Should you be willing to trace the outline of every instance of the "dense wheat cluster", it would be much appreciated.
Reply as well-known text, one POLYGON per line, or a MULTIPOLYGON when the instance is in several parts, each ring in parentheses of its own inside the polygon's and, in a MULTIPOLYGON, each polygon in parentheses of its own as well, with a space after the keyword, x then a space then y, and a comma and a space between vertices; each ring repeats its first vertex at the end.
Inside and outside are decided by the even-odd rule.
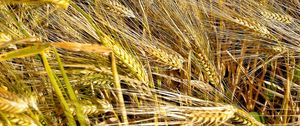
POLYGON ((173 125, 185 125, 190 126, 205 125, 219 125, 226 126, 239 125, 252 126, 275 125, 300 125, 300 60, 299 56, 300 38, 300 2, 296 0, 0 0, 0 126, 18 125, 23 126, 69 126, 136 125, 148 126, 173 125))

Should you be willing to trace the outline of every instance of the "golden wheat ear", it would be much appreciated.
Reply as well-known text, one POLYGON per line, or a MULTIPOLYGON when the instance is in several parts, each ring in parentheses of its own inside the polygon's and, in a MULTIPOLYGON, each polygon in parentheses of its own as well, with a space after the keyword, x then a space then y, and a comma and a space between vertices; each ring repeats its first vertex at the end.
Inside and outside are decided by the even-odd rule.
POLYGON ((205 72, 205 73, 208 77, 209 81, 214 87, 218 89, 222 92, 224 92, 224 90, 225 90, 223 85, 221 81, 218 76, 218 74, 215 67, 214 66, 203 52, 202 52, 197 55, 197 58, 199 58, 199 63, 200 63, 202 67, 205 72))
POLYGON ((264 34, 268 34, 266 35, 270 34, 270 31, 263 25, 257 22, 256 22, 253 20, 248 19, 248 20, 244 18, 234 17, 233 21, 236 23, 249 28, 250 29, 251 29, 259 33, 264 34))
MULTIPOLYGON (((134 13, 131 9, 127 7, 115 0, 100 0, 101 1, 104 6, 105 10, 107 10, 107 11, 119 16, 126 17, 130 17, 134 18, 136 17, 134 13)), ((97 3, 99 0, 96 1, 97 3)))
POLYGON ((2 32, 0 32, 0 43, 3 42, 7 42, 12 40, 12 37, 9 35, 2 32))
POLYGON ((186 112, 189 118, 189 120, 185 123, 187 124, 191 124, 196 125, 194 124, 201 125, 220 125, 227 121, 229 119, 233 117, 236 110, 233 106, 227 105, 229 106, 215 107, 199 107, 199 109, 196 108, 195 110, 187 111, 186 112))
MULTIPOLYGON (((107 101, 102 99, 92 99, 94 100, 96 104, 90 103, 90 101, 82 101, 80 102, 85 102, 85 103, 81 105, 83 113, 84 114, 89 116, 103 114, 101 113, 105 113, 112 110, 113 108, 111 104, 107 101)), ((75 108, 73 104, 72 103, 70 109, 72 114, 75 115, 76 115, 76 113, 75 108)))
POLYGON ((129 53, 121 46, 110 38, 108 37, 104 37, 102 42, 113 51, 117 58, 120 59, 121 62, 126 65, 126 66, 135 77, 139 80, 145 83, 148 83, 148 75, 146 71, 143 66, 135 56, 129 53))
POLYGON ((262 11, 261 13, 263 17, 264 17, 269 20, 273 21, 277 21, 283 23, 288 24, 293 22, 293 18, 287 15, 285 15, 281 14, 268 11, 262 11))
POLYGON ((0 88, 0 110, 3 111, 11 113, 21 113, 27 110, 29 107, 28 103, 24 100, 20 98, 16 95, 12 93, 1 87, 0 88))
POLYGON ((174 69, 182 69, 183 65, 184 59, 180 54, 174 53, 170 53, 164 50, 157 47, 152 46, 148 46, 144 48, 146 52, 147 51, 150 55, 152 55, 165 65, 167 65, 169 68, 174 69))
MULTIPOLYGON (((28 116, 24 114, 5 114, 5 116, 9 122, 11 124, 19 126, 38 126, 31 117, 28 116)), ((1 119, 0 121, 0 126, 1 124, 1 119)))
POLYGON ((234 17, 233 21, 236 23, 246 27, 253 30, 257 34, 266 38, 279 42, 278 38, 275 36, 271 34, 271 33, 266 26, 257 22, 253 20, 244 18, 234 17))
POLYGON ((67 9, 70 3, 70 0, 0 0, 0 4, 2 2, 8 4, 20 4, 24 3, 29 4, 36 4, 47 3, 51 3, 61 8, 67 9))
POLYGON ((263 126, 265 125, 259 122, 248 113, 243 110, 239 109, 238 108, 233 117, 234 118, 229 119, 233 122, 240 125, 251 126, 263 126))

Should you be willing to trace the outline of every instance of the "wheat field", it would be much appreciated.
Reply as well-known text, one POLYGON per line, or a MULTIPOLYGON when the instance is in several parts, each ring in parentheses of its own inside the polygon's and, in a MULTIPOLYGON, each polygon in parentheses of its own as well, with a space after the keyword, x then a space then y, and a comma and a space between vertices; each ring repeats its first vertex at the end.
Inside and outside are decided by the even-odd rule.
POLYGON ((300 125, 300 56, 300 2, 296 0, 0 0, 0 126, 124 126, 217 126, 232 126, 236 125, 253 126, 275 125, 282 126, 289 126, 300 125))

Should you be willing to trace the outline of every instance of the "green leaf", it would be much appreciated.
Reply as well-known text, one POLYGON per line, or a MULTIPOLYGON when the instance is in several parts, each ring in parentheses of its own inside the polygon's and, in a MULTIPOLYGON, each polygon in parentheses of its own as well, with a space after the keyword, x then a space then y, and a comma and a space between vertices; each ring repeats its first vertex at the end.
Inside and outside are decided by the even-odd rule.
POLYGON ((257 112, 250 112, 250 115, 256 119, 258 121, 264 124, 265 124, 265 119, 257 112))
POLYGON ((3 61, 15 58, 21 58, 30 56, 35 55, 40 53, 44 50, 48 48, 49 46, 48 44, 45 44, 41 45, 36 45, 20 49, 8 52, 0 55, 0 61, 3 61))

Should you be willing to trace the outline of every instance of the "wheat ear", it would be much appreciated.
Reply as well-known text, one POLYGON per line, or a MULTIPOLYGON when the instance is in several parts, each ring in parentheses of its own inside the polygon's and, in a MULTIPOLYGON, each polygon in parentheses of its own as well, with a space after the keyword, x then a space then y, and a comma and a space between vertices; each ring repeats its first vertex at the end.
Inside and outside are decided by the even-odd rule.
POLYGON ((145 51, 152 55, 158 59, 163 63, 168 66, 170 67, 168 68, 175 69, 181 69, 183 65, 184 60, 182 56, 180 54, 176 53, 169 53, 157 47, 153 47, 147 46, 149 47, 145 47, 145 51))
POLYGON ((259 35, 270 39, 273 40, 274 40, 279 43, 281 43, 275 36, 271 34, 269 30, 263 25, 259 23, 252 20, 248 20, 241 18, 236 18, 235 16, 234 21, 235 22, 239 24, 249 28, 253 30, 258 33, 260 33, 259 35))
POLYGON ((12 4, 17 3, 33 3, 31 4, 42 3, 47 2, 52 3, 60 7, 65 9, 68 8, 70 0, 0 0, 1 1, 5 2, 6 3, 14 3, 12 4))
MULTIPOLYGON (((113 77, 111 72, 103 69, 100 72, 100 70, 96 72, 92 71, 85 70, 81 70, 81 72, 85 74, 82 78, 82 79, 78 81, 81 84, 85 86, 89 86, 92 84, 98 87, 104 87, 113 85, 113 77)), ((120 80, 125 82, 128 85, 136 89, 142 90, 146 90, 148 89, 146 84, 141 81, 140 81, 136 79, 131 78, 127 76, 122 75, 118 75, 120 76, 120 80)))
POLYGON ((43 0, 43 1, 52 3, 62 8, 67 9, 70 4, 70 0, 43 0))
MULTIPOLYGON (((5 114, 5 116, 10 123, 14 125, 21 126, 38 126, 31 117, 28 116, 24 114, 5 114)), ((0 120, 0 126, 2 122, 3 125, 4 124, 7 122, 0 120)))
POLYGON ((218 76, 215 68, 207 57, 203 52, 201 52, 198 54, 199 62, 205 72, 206 76, 207 75, 210 82, 215 88, 220 89, 220 91, 224 92, 224 87, 220 80, 218 76))
POLYGON ((190 124, 195 125, 195 124, 200 125, 211 125, 216 124, 214 125, 219 125, 234 117, 234 112, 235 114, 236 110, 233 106, 227 105, 220 107, 197 107, 196 109, 186 110, 185 113, 189 118, 186 122, 186 124, 190 124))
POLYGON ((266 11, 262 11, 261 13, 263 17, 264 17, 269 20, 273 20, 287 24, 291 23, 293 22, 293 18, 287 15, 284 15, 277 13, 266 11))
POLYGON ((7 42, 12 40, 12 37, 9 35, 2 32, 0 32, 0 42, 7 42))
MULTIPOLYGON (((91 104, 81 105, 83 113, 86 115, 98 115, 102 113, 104 113, 112 110, 113 109, 111 104, 108 101, 104 100, 97 99, 96 102, 97 100, 97 104, 91 104)), ((70 109, 72 114, 75 115, 76 113, 74 105, 71 105, 70 109)))
POLYGON ((130 17, 135 18, 134 12, 129 8, 126 7, 120 3, 115 0, 108 0, 110 1, 105 1, 104 4, 106 5, 105 9, 117 15, 125 17, 130 17))
POLYGON ((252 20, 247 20, 243 18, 234 17, 233 22, 234 20, 234 22, 249 28, 259 33, 265 34, 269 35, 267 34, 270 34, 270 31, 263 25, 259 23, 252 20))
POLYGON ((113 78, 111 73, 102 72, 98 73, 92 72, 90 73, 89 73, 82 78, 81 81, 83 85, 89 85, 94 84, 98 85, 99 84, 104 86, 107 85, 112 85, 113 83, 113 78))
POLYGON ((240 109, 236 109, 238 110, 236 111, 233 118, 230 119, 233 121, 233 122, 248 126, 265 126, 259 122, 246 112, 240 109))
POLYGON ((119 45, 111 39, 108 37, 104 37, 102 40, 103 44, 108 47, 113 51, 117 58, 119 58, 126 66, 136 78, 145 83, 149 82, 148 81, 148 76, 145 70, 140 62, 132 55, 125 50, 119 45))
POLYGON ((27 110, 29 107, 28 103, 24 100, 20 98, 16 95, 2 88, 0 88, 0 110, 3 111, 11 113, 21 113, 27 110))

